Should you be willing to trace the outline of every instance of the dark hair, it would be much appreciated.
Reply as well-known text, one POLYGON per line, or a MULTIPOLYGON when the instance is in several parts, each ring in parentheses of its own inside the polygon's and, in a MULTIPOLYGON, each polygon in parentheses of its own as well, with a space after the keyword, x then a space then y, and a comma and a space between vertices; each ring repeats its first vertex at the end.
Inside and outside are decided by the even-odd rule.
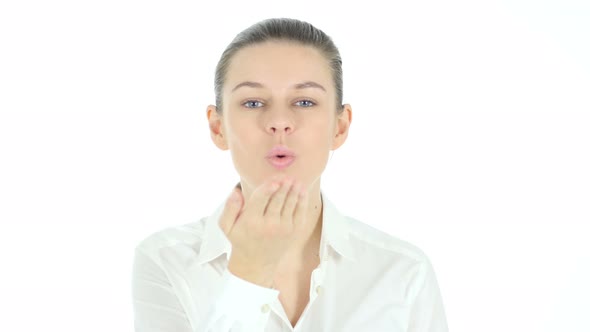
POLYGON ((224 51, 216 67, 214 84, 217 113, 222 114, 223 105, 222 102, 222 90, 226 77, 230 61, 234 54, 244 47, 269 41, 293 41, 306 46, 313 46, 323 54, 329 62, 331 68, 336 94, 337 113, 340 114, 343 109, 342 105, 343 93, 342 64, 340 53, 330 37, 323 32, 307 22, 289 18, 271 18, 259 22, 246 29, 237 35, 224 51))

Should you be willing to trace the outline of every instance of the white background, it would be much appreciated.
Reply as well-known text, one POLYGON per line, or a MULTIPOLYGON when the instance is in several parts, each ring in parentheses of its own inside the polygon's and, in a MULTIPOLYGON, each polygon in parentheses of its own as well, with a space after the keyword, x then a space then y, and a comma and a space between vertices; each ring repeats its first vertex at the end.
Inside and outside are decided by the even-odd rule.
POLYGON ((222 52, 236 34, 257 21, 271 17, 291 17, 306 20, 331 35, 343 55, 344 67, 344 102, 353 106, 353 120, 347 143, 333 154, 322 178, 322 188, 342 212, 421 247, 431 259, 437 272, 451 331, 590 331, 590 230, 590 3, 586 1, 482 1, 382 2, 300 1, 288 3, 276 2, 116 1, 3 1, 0 7, 0 331, 132 331, 130 277, 133 249, 140 240, 162 228, 192 222, 208 215, 222 202, 238 179, 228 152, 219 151, 210 141, 204 108, 213 102, 213 70, 222 52))

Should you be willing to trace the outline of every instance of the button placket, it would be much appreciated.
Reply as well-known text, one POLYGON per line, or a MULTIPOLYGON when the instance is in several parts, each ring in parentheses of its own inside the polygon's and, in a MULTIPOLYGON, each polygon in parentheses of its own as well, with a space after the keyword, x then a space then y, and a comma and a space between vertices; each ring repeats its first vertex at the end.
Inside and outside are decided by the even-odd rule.
POLYGON ((323 291, 323 287, 322 286, 324 282, 325 276, 325 264, 320 264, 320 265, 317 269, 312 272, 312 287, 310 290, 310 298, 314 298, 318 295, 323 291))
POLYGON ((269 312, 270 311, 270 307, 269 304, 264 304, 261 308, 261 312, 265 314, 269 312))
POLYGON ((322 290, 323 290, 321 285, 318 285, 316 288, 316 292, 319 296, 322 292, 322 290))

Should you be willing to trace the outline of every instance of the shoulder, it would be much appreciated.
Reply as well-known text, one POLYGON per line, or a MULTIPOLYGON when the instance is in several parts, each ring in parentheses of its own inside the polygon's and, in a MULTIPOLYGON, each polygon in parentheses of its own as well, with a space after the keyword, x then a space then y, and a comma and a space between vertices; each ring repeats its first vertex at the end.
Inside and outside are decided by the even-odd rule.
POLYGON ((178 246, 187 246, 195 248, 199 247, 203 239, 207 217, 204 217, 197 221, 189 223, 172 226, 159 230, 149 235, 143 239, 136 245, 135 250, 154 258, 159 256, 159 252, 163 249, 178 246))
POLYGON ((352 217, 346 216, 341 220, 346 221, 350 234, 351 240, 356 244, 357 250, 361 255, 381 255, 383 259, 395 259, 397 260, 404 259, 410 262, 421 264, 429 262, 427 255, 421 248, 409 242, 370 225, 352 217))
POLYGON ((415 298, 419 291, 426 286, 432 287, 436 282, 431 260, 421 248, 414 244, 351 217, 345 217, 341 220, 346 223, 349 230, 349 240, 354 249, 356 257, 356 266, 364 273, 373 270, 375 274, 370 277, 377 284, 381 279, 386 281, 385 289, 395 292, 399 291, 410 299, 415 298))

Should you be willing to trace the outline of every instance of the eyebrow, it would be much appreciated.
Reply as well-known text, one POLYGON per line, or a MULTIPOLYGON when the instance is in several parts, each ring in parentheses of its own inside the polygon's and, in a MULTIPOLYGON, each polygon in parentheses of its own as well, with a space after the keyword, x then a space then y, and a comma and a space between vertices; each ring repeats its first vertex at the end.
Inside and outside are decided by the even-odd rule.
MULTIPOLYGON (((318 88, 326 92, 326 89, 321 85, 315 82, 311 81, 307 81, 305 82, 296 84, 291 87, 295 89, 314 88, 318 88)), ((231 92, 235 92, 238 88, 246 86, 254 88, 263 88, 265 87, 261 83, 249 81, 245 81, 241 83, 240 83, 233 88, 231 92)))

